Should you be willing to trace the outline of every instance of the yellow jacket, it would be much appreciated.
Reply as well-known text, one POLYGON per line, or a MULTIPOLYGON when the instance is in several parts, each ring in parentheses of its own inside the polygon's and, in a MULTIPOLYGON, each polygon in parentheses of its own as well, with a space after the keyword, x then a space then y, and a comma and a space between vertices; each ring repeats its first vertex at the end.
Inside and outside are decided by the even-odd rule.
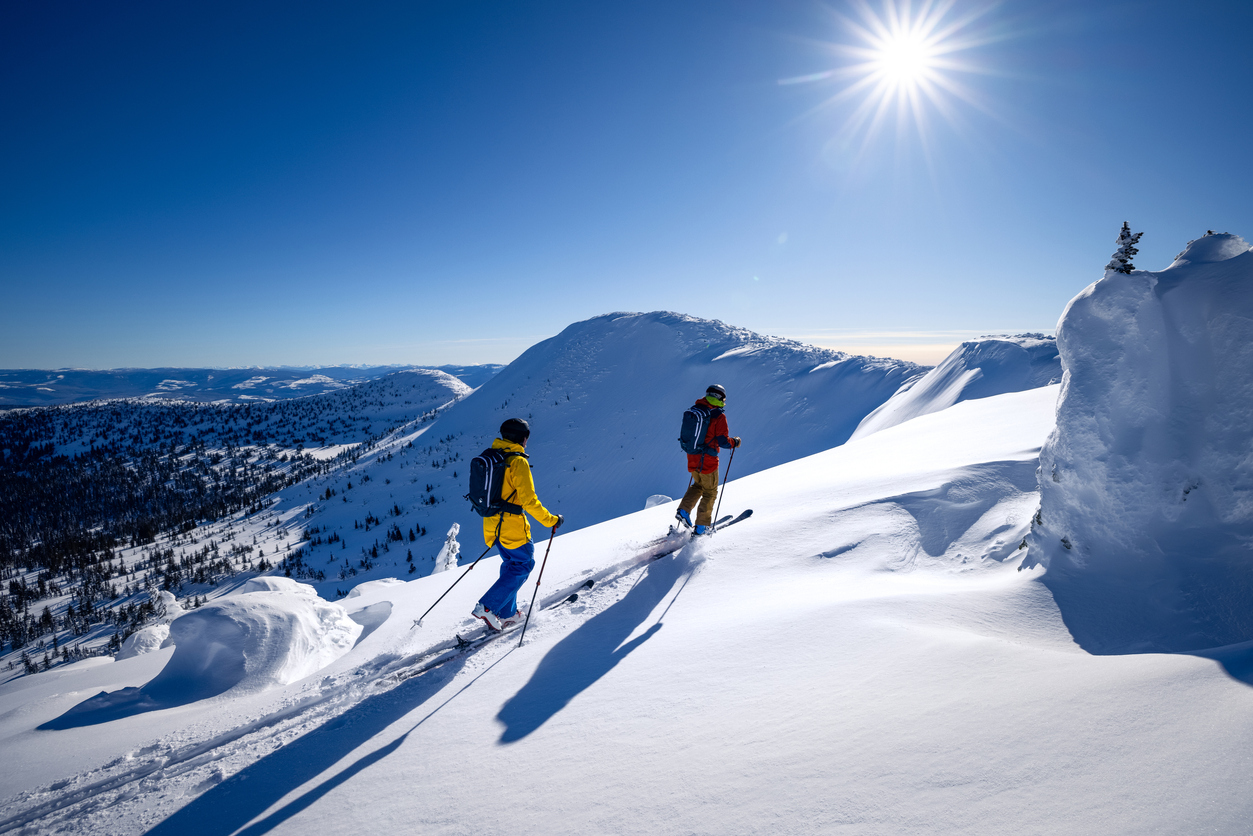
MULTIPOLYGON (((507 501, 519 505, 542 525, 550 528, 556 524, 558 518, 544 507, 537 497, 529 463, 525 456, 519 455, 510 459, 503 481, 502 497, 507 501)), ((498 528, 500 545, 507 549, 516 549, 531 541, 531 530, 525 514, 504 513, 483 519, 485 545, 491 546, 496 543, 498 528)), ((524 453, 522 445, 502 439, 496 439, 491 448, 516 453, 524 453)))

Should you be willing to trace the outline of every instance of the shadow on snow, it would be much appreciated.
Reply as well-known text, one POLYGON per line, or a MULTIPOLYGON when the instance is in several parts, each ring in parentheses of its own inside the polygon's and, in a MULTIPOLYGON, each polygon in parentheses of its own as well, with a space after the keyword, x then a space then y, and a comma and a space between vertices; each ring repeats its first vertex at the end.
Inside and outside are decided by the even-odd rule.
POLYGON ((634 639, 626 641, 680 581, 691 576, 694 566, 686 550, 673 558, 649 563, 645 572, 624 598, 590 619, 554 646, 540 663, 530 680, 501 709, 496 718, 505 726, 500 739, 501 744, 513 743, 532 733, 565 707, 576 696, 608 673, 624 658, 656 634, 663 627, 660 620, 634 639))
POLYGON ((238 832, 252 836, 265 833, 308 807, 335 788, 397 750, 414 730, 468 688, 497 663, 494 663, 424 717, 407 732, 381 748, 362 757, 252 826, 238 830, 286 795, 316 777, 436 695, 462 668, 469 657, 463 657, 424 675, 411 678, 390 690, 368 698, 341 714, 244 769, 209 790, 148 831, 148 836, 224 836, 238 832))

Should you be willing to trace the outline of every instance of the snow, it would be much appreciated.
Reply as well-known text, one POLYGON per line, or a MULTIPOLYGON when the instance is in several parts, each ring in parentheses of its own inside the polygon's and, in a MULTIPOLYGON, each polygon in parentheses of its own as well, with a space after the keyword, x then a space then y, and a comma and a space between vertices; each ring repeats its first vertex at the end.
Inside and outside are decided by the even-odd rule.
POLYGON ((178 603, 174 595, 167 591, 161 590, 156 595, 158 613, 162 613, 155 622, 139 629, 125 640, 115 658, 119 661, 170 646, 170 623, 186 612, 178 603))
POLYGON ((1248 557, 1253 537, 1253 379, 1253 253, 1238 235, 1216 234, 1193 241, 1165 271, 1110 272, 1073 299, 1059 322, 1058 341, 1066 375, 1055 430, 1041 454, 1041 521, 1030 541, 1032 561, 1050 567, 1049 578, 1077 641, 1094 652, 1141 650, 1191 650, 1253 640, 1253 568, 1248 557))
MULTIPOLYGON (((192 368, 87 370, 69 369, 57 374, 42 370, 0 369, 0 389, 11 390, 0 396, 0 409, 79 403, 93 400, 143 397, 153 399, 176 398, 184 402, 217 403, 245 403, 258 400, 256 390, 264 390, 262 401, 293 398, 342 391, 415 366, 348 366, 305 368, 292 367, 220 369, 192 368)), ((461 379, 473 389, 500 369, 496 364, 475 366, 445 366, 438 369, 461 379)))
POLYGON ((160 649, 168 645, 169 635, 169 625, 159 623, 142 627, 125 640, 115 658, 119 661, 160 649))
POLYGON ((237 595, 219 599, 176 617, 166 628, 167 642, 175 648, 164 668, 145 685, 98 693, 38 727, 50 731, 92 726, 151 711, 168 709, 219 697, 260 692, 292 683, 314 674, 349 651, 364 627, 348 616, 343 606, 319 599, 311 587, 283 578, 267 578, 263 584, 254 579, 237 595))
POLYGON ((850 438, 857 439, 922 415, 945 409, 960 401, 1034 388, 1061 381, 1061 369, 1055 339, 1041 334, 1025 334, 1014 336, 985 337, 962 343, 942 363, 919 378, 908 382, 886 402, 878 407, 861 421, 850 438))
MULTIPOLYGON (((307 448, 302 452, 320 461, 327 461, 335 458, 345 452, 359 446, 356 442, 349 444, 327 445, 323 447, 313 448, 307 448)), ((290 455, 293 451, 282 451, 290 455)))
POLYGON ((448 571, 456 566, 460 553, 460 545, 457 539, 460 531, 459 523, 453 523, 446 535, 445 540, 434 562, 433 574, 448 571))
MULTIPOLYGON (((450 591, 447 576, 365 586, 342 606, 364 634, 350 650, 296 680, 54 731, 36 731, 97 691, 142 686, 169 650, 89 669, 63 668, 0 686, 0 742, 23 769, 0 766, 1 827, 116 834, 420 832, 438 834, 490 829, 557 834, 693 832, 767 833, 1246 832, 1253 690, 1210 658, 1168 654, 1093 656, 1076 646, 1039 568, 1017 571, 1037 494, 1032 476, 1041 445, 1053 428, 1058 386, 962 402, 862 439, 728 482, 727 507, 755 509, 753 518, 652 562, 675 506, 661 505, 556 537, 538 598, 544 604, 590 576, 601 579, 574 604, 535 613, 521 649, 512 636, 411 679, 398 675, 472 625, 468 612, 500 566, 493 555, 450 591), (448 595, 417 629, 412 621, 445 591, 448 595)), ((312 601, 293 590, 228 595, 221 603, 278 596, 312 601)), ((530 601, 535 574, 519 596, 530 601)))
POLYGON ((248 592, 215 600, 180 617, 170 624, 170 639, 176 650, 163 671, 140 690, 159 703, 177 705, 233 691, 248 693, 288 684, 317 672, 350 650, 362 627, 350 619, 342 605, 321 600, 308 585, 291 582, 287 589, 248 592))
POLYGON ((1108 276, 1071 302, 1054 341, 1034 334, 969 342, 935 370, 824 351, 676 314, 613 314, 573 325, 423 422, 405 423, 325 475, 285 490, 262 510, 194 530, 225 549, 252 542, 268 558, 302 548, 312 566, 344 565, 342 577, 312 586, 284 576, 238 577, 169 624, 170 645, 116 660, 93 659, 0 683, 0 831, 105 834, 460 833, 486 831, 556 834, 751 833, 1246 833, 1253 810, 1253 631, 1241 628, 1250 505, 1250 258, 1235 237, 1206 236, 1163 272, 1108 276), (456 639, 479 628, 469 610, 498 574, 500 557, 478 555, 479 526, 455 473, 515 413, 532 420, 531 456, 540 497, 553 510, 581 520, 558 534, 518 598, 535 604, 528 629, 457 656, 456 639), (712 381, 727 385, 731 431, 746 438, 722 493, 724 514, 753 509, 752 517, 695 542, 668 532, 685 476, 675 441, 678 413, 712 381), (434 537, 384 541, 372 568, 352 569, 373 539, 427 525, 434 537), (457 562, 461 522, 474 544, 457 574, 425 574, 457 562), (403 550, 425 565, 404 582, 403 550), (344 538, 314 547, 301 528, 344 538), (874 432, 852 432, 884 401, 874 432))
POLYGON ((310 485, 311 491, 284 491, 280 508, 302 510, 314 502, 313 524, 340 534, 347 548, 311 549, 310 564, 330 567, 318 590, 328 598, 356 581, 408 571, 403 555, 414 554, 416 574, 433 572, 441 546, 435 535, 459 524, 474 532, 462 554, 470 560, 481 550, 478 519, 463 498, 468 461, 490 445, 506 417, 527 418, 533 431, 527 447, 542 503, 565 518, 567 532, 636 511, 653 495, 675 496, 687 488, 688 474, 676 440, 682 413, 715 381, 728 388, 727 416, 732 433, 744 439, 744 447, 736 449, 732 476, 745 475, 844 443, 862 418, 923 369, 910 363, 853 356, 674 313, 612 313, 575 323, 553 338, 541 342, 442 413, 421 435, 402 427, 354 468, 310 485), (389 525, 428 528, 428 536, 415 542, 388 543, 380 531, 356 527, 369 514, 389 525), (377 541, 380 553, 369 570, 360 566, 361 549, 371 550, 377 541), (328 486, 339 496, 318 500, 328 486))
POLYGON ((365 582, 352 588, 346 597, 348 599, 356 598, 375 591, 385 589, 405 582, 393 578, 386 578, 378 580, 365 582))

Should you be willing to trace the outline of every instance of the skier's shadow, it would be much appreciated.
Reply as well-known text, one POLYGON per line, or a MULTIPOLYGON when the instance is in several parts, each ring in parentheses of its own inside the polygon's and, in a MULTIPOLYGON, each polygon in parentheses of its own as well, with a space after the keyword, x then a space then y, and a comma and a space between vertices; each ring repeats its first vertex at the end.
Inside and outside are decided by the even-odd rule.
MULTIPOLYGON (((212 787, 147 832, 146 836, 230 836, 292 791, 314 779, 439 692, 460 670, 467 660, 465 656, 427 674, 409 679, 394 688, 371 697, 212 787)), ((394 752, 408 735, 409 731, 390 744, 358 760, 243 832, 250 835, 265 833, 361 771, 394 752)), ((426 716, 432 716, 442 705, 426 716)))
POLYGON ((532 733, 565 707, 578 694, 585 690, 614 668, 618 663, 661 629, 660 620, 639 636, 624 644, 627 638, 692 569, 691 563, 680 556, 649 563, 646 572, 624 598, 589 620, 553 647, 540 663, 529 681, 503 705, 496 718, 505 726, 500 739, 501 744, 513 743, 532 733))

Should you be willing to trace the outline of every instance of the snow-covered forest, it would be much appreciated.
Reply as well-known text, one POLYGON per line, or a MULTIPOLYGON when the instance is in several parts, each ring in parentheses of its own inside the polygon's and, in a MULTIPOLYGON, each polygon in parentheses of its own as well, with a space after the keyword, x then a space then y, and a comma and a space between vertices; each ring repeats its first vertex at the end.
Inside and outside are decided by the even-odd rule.
POLYGON ((965 342, 935 368, 823 349, 677 313, 612 313, 575 323, 499 370, 404 370, 323 393, 248 405, 131 398, 0 412, 0 652, 0 832, 204 834, 329 832, 756 833, 1248 832, 1248 729, 1253 728, 1252 385, 1253 250, 1237 235, 1206 233, 1159 273, 1133 269, 1134 241, 1062 313, 1056 334, 997 335, 965 342), (529 454, 540 499, 568 522, 555 533, 533 526, 545 574, 532 573, 518 600, 535 603, 527 629, 488 641, 470 611, 501 565, 494 552, 470 570, 485 544, 465 494, 468 464, 509 416, 531 422, 529 454), (723 517, 753 514, 696 541, 669 529, 688 476, 676 440, 681 412, 713 382, 726 387, 729 427, 745 444, 723 458, 723 517))

